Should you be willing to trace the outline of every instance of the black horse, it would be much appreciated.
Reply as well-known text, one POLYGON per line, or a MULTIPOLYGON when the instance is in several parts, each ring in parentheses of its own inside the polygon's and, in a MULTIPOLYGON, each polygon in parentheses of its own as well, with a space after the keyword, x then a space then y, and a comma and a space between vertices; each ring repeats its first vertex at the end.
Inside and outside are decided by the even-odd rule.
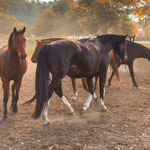
MULTIPOLYGON (((139 87, 138 86, 135 80, 133 67, 133 63, 136 58, 145 58, 149 60, 150 62, 150 49, 140 44, 131 42, 129 41, 127 41, 127 48, 126 46, 127 53, 127 57, 128 57, 127 61, 121 62, 119 56, 114 52, 115 59, 119 69, 120 65, 125 64, 127 64, 129 69, 130 74, 132 79, 133 84, 135 87, 139 87)), ((111 81, 114 75, 113 71, 108 81, 108 86, 111 86, 111 81)))
POLYGON ((44 125, 48 125, 49 121, 47 114, 48 110, 48 106, 49 100, 54 92, 58 95, 61 99, 70 109, 73 114, 74 111, 70 104, 67 100, 63 94, 62 89, 62 80, 66 74, 71 77, 80 78, 86 77, 89 90, 89 94, 88 98, 86 102, 83 106, 83 111, 86 111, 89 106, 91 101, 93 97, 93 85, 92 78, 97 74, 99 78, 100 94, 100 102, 103 108, 103 110, 107 110, 107 108, 104 104, 103 99, 104 84, 106 77, 107 69, 109 62, 108 52, 112 49, 118 54, 123 62, 126 57, 126 40, 127 34, 126 36, 120 35, 103 35, 95 38, 84 43, 73 42, 68 40, 60 40, 43 46, 40 51, 38 56, 36 74, 36 107, 33 116, 36 119, 42 114, 44 118, 44 125), (49 71, 52 75, 52 79, 49 85, 49 71))
POLYGON ((134 42, 135 40, 135 35, 133 36, 128 36, 131 42, 134 42))

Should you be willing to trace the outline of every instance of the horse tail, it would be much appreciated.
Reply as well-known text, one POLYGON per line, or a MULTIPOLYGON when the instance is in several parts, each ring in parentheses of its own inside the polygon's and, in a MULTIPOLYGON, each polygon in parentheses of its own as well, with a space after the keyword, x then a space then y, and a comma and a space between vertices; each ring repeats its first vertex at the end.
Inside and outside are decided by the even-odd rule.
POLYGON ((120 80, 120 74, 118 70, 118 69, 115 58, 114 57, 113 51, 109 53, 110 61, 110 66, 112 67, 113 71, 116 76, 119 82, 120 80))
POLYGON ((29 106, 36 98, 36 93, 32 98, 24 103, 22 104, 24 105, 28 105, 29 106))
POLYGON ((35 110, 33 116, 34 119, 36 119, 40 117, 45 102, 48 101, 48 88, 49 78, 48 61, 48 57, 49 47, 48 49, 47 45, 44 45, 41 49, 39 54, 38 55, 37 65, 36 72, 35 88, 36 92, 36 105, 35 110))

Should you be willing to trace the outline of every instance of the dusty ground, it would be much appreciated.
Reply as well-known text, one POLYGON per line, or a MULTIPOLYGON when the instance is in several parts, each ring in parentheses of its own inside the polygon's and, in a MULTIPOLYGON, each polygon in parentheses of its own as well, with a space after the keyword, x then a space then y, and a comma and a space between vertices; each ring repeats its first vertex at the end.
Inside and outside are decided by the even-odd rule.
MULTIPOLYGON (((76 116, 70 115, 68 109, 60 100, 56 94, 52 97, 49 110, 49 117, 51 121, 51 125, 43 128, 43 121, 41 118, 37 120, 33 120, 31 116, 34 110, 35 102, 28 108, 22 106, 22 103, 30 99, 34 93, 34 79, 36 66, 29 61, 29 65, 28 70, 24 77, 20 93, 19 108, 18 114, 12 114, 9 110, 8 122, 4 124, 0 124, 0 150, 39 150, 43 149, 62 150, 118 150, 146 150, 150 149, 150 68, 150 64, 147 60, 141 59, 136 60, 134 65, 136 77, 139 87, 139 89, 134 88, 132 85, 130 76, 128 70, 124 73, 121 68, 119 69, 121 74, 121 80, 119 84, 115 77, 112 83, 112 88, 106 89, 106 104, 108 107, 108 112, 102 112, 99 102, 92 101, 91 106, 83 116, 79 116, 79 111, 87 97, 87 93, 82 88, 80 80, 78 80, 78 92, 79 94, 76 102, 72 104, 72 105, 76 112, 76 116)), ((69 78, 65 77, 63 81, 63 90, 65 95, 70 99, 72 95, 72 86, 69 78)), ((0 118, 3 114, 2 101, 2 90, 1 88, 0 93, 1 104, 0 102, 0 118)))

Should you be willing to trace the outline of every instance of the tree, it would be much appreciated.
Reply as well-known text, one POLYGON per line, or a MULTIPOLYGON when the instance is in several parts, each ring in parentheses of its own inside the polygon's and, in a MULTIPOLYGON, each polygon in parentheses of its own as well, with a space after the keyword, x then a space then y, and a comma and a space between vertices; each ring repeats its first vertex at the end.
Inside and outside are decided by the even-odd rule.
POLYGON ((0 0, 0 15, 7 14, 8 10, 8 9, 10 5, 8 0, 0 0))
POLYGON ((24 26, 22 23, 21 23, 13 16, 2 15, 1 17, 0 15, 0 33, 5 35, 9 35, 12 31, 14 27, 21 28, 24 26))
POLYGON ((55 36, 55 31, 57 31, 56 28, 56 21, 57 17, 55 13, 51 10, 47 8, 48 9, 45 9, 41 15, 39 17, 34 27, 33 28, 33 34, 40 37, 41 36, 45 36, 49 37, 51 36, 55 36))

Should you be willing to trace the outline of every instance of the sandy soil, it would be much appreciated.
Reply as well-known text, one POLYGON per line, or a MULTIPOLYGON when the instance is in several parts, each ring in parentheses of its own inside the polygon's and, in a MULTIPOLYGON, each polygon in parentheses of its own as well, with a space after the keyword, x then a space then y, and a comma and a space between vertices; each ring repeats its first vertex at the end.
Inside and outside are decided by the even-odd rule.
MULTIPOLYGON (((29 62, 28 70, 24 77, 20 93, 19 106, 19 111, 16 115, 9 111, 8 122, 0 125, 0 150, 40 150, 44 149, 55 150, 126 150, 146 150, 150 149, 150 68, 150 64, 147 60, 141 59, 137 59, 134 64, 136 79, 139 85, 139 89, 134 88, 132 85, 130 76, 128 70, 124 73, 120 67, 121 80, 119 83, 115 77, 113 80, 111 88, 106 89, 105 102, 108 108, 108 112, 102 112, 99 102, 93 100, 87 112, 82 116, 79 115, 79 111, 86 100, 88 94, 83 90, 80 79, 77 81, 78 85, 78 92, 79 94, 76 102, 71 104, 77 114, 74 116, 70 115, 69 110, 61 101, 58 97, 54 94, 51 100, 49 110, 49 118, 52 125, 44 127, 42 118, 35 120, 31 117, 35 106, 34 102, 28 109, 21 104, 28 100, 34 95, 34 82, 36 65, 29 62)), ((72 86, 69 78, 65 77, 63 81, 63 88, 64 94, 69 99, 72 95, 72 86)), ((3 101, 2 87, 0 93, 0 97, 1 101, 0 106, 0 117, 3 117, 2 99, 3 101)), ((98 95, 98 88, 97 93, 98 95)), ((10 106, 10 99, 9 104, 10 106)))

